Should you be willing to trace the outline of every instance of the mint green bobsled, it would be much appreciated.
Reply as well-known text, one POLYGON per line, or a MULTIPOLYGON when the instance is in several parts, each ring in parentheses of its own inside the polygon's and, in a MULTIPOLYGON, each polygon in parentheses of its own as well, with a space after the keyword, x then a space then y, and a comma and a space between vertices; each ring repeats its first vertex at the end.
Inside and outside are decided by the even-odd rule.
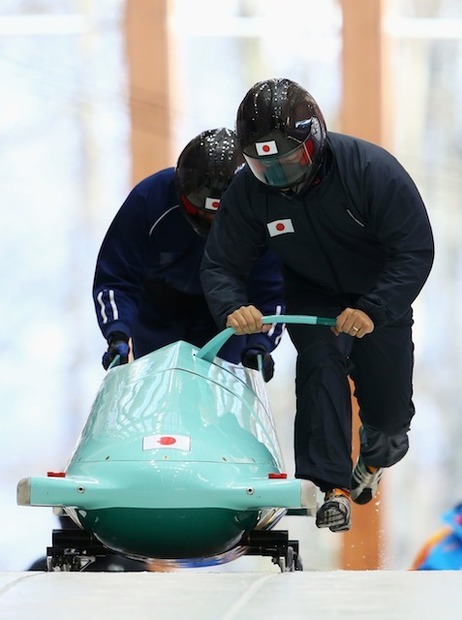
MULTIPOLYGON (((18 483, 18 505, 61 507, 84 529, 90 532, 109 550, 139 559, 167 559, 187 562, 196 558, 233 558, 245 552, 245 536, 256 529, 271 529, 289 509, 312 509, 316 502, 316 488, 305 481, 287 478, 264 383, 259 372, 220 360, 215 354, 234 332, 229 327, 200 349, 181 340, 127 364, 111 368, 103 380, 74 452, 65 471, 42 477, 25 478, 18 483)), ((333 325, 336 320, 302 316, 264 316, 264 323, 299 323, 333 325)))

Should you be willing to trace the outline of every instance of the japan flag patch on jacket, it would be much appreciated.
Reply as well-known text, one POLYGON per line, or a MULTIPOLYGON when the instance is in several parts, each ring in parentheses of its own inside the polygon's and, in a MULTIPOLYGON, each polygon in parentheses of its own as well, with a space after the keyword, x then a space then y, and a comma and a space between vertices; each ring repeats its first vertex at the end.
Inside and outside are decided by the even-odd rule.
POLYGON ((294 233, 294 227, 291 219, 280 219, 267 223, 268 232, 271 237, 289 233, 294 233))

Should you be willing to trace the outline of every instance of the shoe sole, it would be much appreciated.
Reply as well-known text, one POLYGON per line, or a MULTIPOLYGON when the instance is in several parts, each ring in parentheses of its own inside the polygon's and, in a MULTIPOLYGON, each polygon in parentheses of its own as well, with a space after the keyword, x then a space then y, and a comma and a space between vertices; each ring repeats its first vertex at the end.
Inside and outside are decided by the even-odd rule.
POLYGON ((354 491, 352 491, 351 498, 353 502, 359 505, 364 505, 368 503, 372 500, 374 496, 372 493, 371 489, 367 488, 362 490, 360 494, 356 497, 354 497, 354 491))
POLYGON ((349 531, 351 527, 351 522, 349 522, 349 523, 345 525, 340 527, 330 526, 329 529, 331 532, 338 533, 349 531))
POLYGON ((316 516, 316 526, 321 529, 326 528, 333 532, 340 532, 349 530, 351 526, 350 519, 350 515, 345 513, 344 511, 339 510, 337 502, 332 502, 332 504, 326 503, 320 508, 316 516))

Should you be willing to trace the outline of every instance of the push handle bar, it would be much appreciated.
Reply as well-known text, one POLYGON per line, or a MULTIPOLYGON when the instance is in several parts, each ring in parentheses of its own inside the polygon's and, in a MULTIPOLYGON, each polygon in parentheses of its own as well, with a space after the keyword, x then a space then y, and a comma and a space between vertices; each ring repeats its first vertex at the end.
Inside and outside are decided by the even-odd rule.
MULTIPOLYGON (((330 318, 305 315, 269 315, 262 317, 262 324, 273 324, 277 323, 294 324, 318 325, 333 326, 336 324, 336 318, 330 318)), ((205 344, 197 353, 197 357, 212 362, 221 348, 231 336, 235 334, 235 329, 230 327, 223 330, 205 344)))

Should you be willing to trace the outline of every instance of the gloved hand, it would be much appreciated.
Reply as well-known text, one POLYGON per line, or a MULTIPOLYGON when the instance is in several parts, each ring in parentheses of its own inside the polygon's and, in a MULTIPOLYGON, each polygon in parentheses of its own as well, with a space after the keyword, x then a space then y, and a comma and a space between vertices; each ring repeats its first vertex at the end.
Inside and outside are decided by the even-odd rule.
POLYGON ((241 363, 246 367, 258 370, 261 370, 264 381, 266 382, 270 381, 274 374, 274 362, 272 356, 267 351, 263 345, 255 345, 244 349, 241 353, 241 363))
POLYGON ((104 353, 102 360, 102 365, 106 371, 117 356, 120 358, 117 365, 125 364, 128 363, 129 349, 129 345, 128 343, 129 339, 123 332, 115 332, 110 335, 108 342, 109 346, 107 352, 104 353))

